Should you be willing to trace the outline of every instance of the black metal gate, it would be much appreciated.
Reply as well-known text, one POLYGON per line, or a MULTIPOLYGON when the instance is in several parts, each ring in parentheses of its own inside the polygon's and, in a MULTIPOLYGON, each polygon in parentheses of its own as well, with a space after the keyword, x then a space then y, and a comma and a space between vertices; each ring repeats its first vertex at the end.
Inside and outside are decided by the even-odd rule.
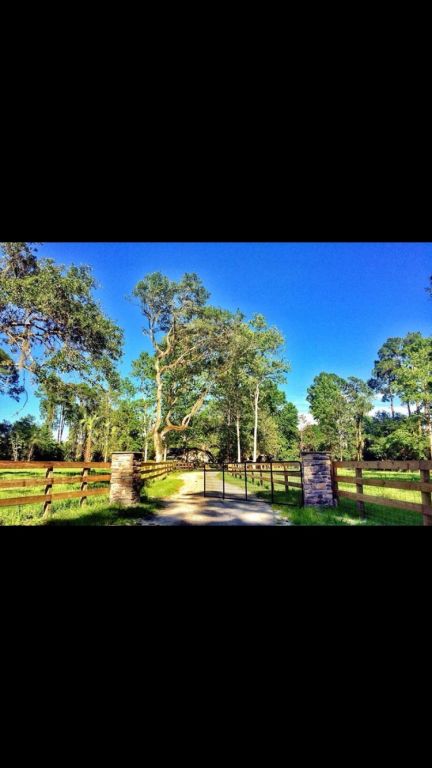
POLYGON ((284 505, 297 506, 303 506, 302 464, 298 460, 288 462, 252 462, 209 464, 205 464, 203 469, 204 481, 204 496, 226 499, 238 499, 250 501, 265 501, 284 505))

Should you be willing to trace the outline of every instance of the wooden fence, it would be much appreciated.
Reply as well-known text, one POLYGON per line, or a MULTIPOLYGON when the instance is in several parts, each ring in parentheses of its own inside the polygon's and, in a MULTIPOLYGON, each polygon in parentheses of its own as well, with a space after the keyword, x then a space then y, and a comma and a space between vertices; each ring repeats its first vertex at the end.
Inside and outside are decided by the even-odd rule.
POLYGON ((423 525, 432 525, 432 484, 430 480, 430 473, 432 469, 432 461, 385 461, 336 461, 332 462, 334 492, 336 498, 347 498, 355 501, 360 516, 365 517, 365 503, 380 505, 396 509, 402 509, 423 515, 423 525), (413 491, 421 493, 421 503, 416 503, 364 493, 364 486, 368 486, 413 491), (401 472, 420 472, 420 479, 415 481, 382 477, 366 477, 362 474, 364 470, 389 470, 401 472), (339 483, 352 484, 356 486, 355 492, 339 490, 339 483), (337 473, 339 469, 346 469, 355 470, 355 476, 337 473))
MULTIPOLYGON (((18 506, 30 504, 42 503, 44 515, 48 513, 53 502, 61 500, 77 498, 81 506, 89 496, 109 495, 111 475, 111 462, 95 462, 33 461, 29 462, 21 461, 0 461, 0 472, 5 470, 38 469, 45 470, 43 474, 26 478, 0 480, 0 490, 43 487, 44 491, 40 494, 4 498, 0 498, 0 507, 18 506), (80 483, 80 490, 70 490, 52 493, 53 486, 62 486, 80 483), (55 475, 55 470, 73 469, 78 472, 70 475, 55 475), (94 483, 104 483, 101 488, 87 488, 94 483), (103 473, 90 474, 91 470, 104 470, 103 473)), ((165 476, 177 468, 177 462, 156 462, 143 462, 141 475, 142 479, 146 481, 165 476)))

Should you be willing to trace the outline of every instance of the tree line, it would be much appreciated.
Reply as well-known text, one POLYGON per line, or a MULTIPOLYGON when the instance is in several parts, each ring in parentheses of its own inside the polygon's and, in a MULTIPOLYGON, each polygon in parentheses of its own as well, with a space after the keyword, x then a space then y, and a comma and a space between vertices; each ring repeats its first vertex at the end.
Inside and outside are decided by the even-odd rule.
POLYGON ((123 351, 123 330, 107 317, 94 297, 97 286, 89 266, 67 267, 38 256, 37 243, 0 243, 0 395, 20 401, 25 398, 29 380, 35 386, 40 405, 40 421, 28 415, 0 425, 0 457, 22 459, 108 460, 114 450, 142 450, 145 459, 176 457, 231 461, 298 458, 302 450, 328 450, 337 458, 416 458, 431 454, 432 440, 430 404, 431 386, 431 339, 412 332, 403 339, 388 339, 380 350, 369 382, 352 377, 345 380, 333 373, 320 373, 307 392, 314 424, 302 423, 295 406, 287 400, 282 388, 290 367, 284 356, 284 336, 259 313, 248 319, 240 311, 234 312, 210 305, 208 292, 197 274, 188 272, 177 282, 160 273, 147 274, 135 287, 131 295, 142 313, 143 331, 151 351, 142 351, 132 363, 128 377, 119 376, 118 367, 123 351), (390 414, 383 412, 371 418, 372 399, 378 396, 390 404, 390 414), (406 417, 395 411, 396 398, 407 406, 406 417))

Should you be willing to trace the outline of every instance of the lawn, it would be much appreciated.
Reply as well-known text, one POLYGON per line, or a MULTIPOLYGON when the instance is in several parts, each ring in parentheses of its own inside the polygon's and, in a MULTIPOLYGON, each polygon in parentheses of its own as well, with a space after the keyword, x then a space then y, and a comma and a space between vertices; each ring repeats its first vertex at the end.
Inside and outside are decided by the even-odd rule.
MULTIPOLYGON (((0 508, 0 525, 30 526, 37 525, 86 525, 136 525, 140 519, 149 520, 157 520, 157 511, 160 506, 160 499, 171 496, 181 488, 183 482, 175 472, 167 477, 148 482, 143 490, 140 504, 132 508, 126 509, 109 504, 108 496, 89 497, 81 507, 78 499, 66 499, 53 502, 51 516, 43 520, 42 503, 0 508)), ((0 470, 0 480, 25 479, 37 476, 44 477, 45 470, 0 470)), ((43 487, 29 487, 26 488, 0 489, 0 498, 11 498, 42 494, 43 487)), ((80 483, 53 487, 53 493, 70 490, 79 490, 80 483)), ((60 475, 77 475, 76 470, 63 469, 54 473, 54 477, 60 475)), ((109 487, 108 483, 93 483, 88 488, 109 487)), ((96 474, 106 474, 106 471, 97 470, 96 474)))
MULTIPOLYGON (((422 515, 412 511, 366 503, 365 507, 366 519, 361 519, 357 510, 355 501, 348 499, 340 499, 337 507, 319 511, 312 507, 300 507, 300 492, 296 489, 290 489, 287 494, 281 485, 275 484, 273 507, 286 519, 296 525, 410 525, 423 525, 422 515)), ((364 493, 373 496, 378 496, 416 503, 421 503, 421 495, 419 491, 368 486, 364 486, 364 493)), ((420 472, 400 472, 367 470, 362 473, 365 478, 370 477, 411 481, 420 481, 420 472)), ((270 483, 264 483, 262 487, 256 483, 252 483, 248 476, 248 494, 253 495, 271 503, 270 483)), ((231 474, 225 473, 225 482, 235 485, 244 489, 244 479, 235 478, 231 474)), ((341 483, 338 488, 351 492, 355 492, 355 486, 347 483, 341 483)), ((339 474, 354 477, 355 471, 344 469, 339 470, 339 474)), ((221 472, 217 477, 222 481, 221 472)))

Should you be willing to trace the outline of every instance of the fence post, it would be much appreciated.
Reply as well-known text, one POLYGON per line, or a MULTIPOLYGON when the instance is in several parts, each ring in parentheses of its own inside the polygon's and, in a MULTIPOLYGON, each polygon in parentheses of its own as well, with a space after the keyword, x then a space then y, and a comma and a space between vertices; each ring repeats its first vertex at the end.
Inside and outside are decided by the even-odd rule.
POLYGON ((303 502, 305 506, 326 507, 331 506, 335 506, 332 482, 330 454, 318 452, 303 452, 302 457, 303 502))
POLYGON ((244 466, 245 486, 245 498, 247 501, 247 465, 245 461, 244 466))
POLYGON ((273 472, 273 463, 271 459, 270 461, 270 468, 271 488, 271 503, 275 502, 274 501, 274 491, 273 472))
MULTIPOLYGON (((358 500, 356 503, 356 508, 360 516, 363 520, 366 516, 365 513, 365 507, 363 501, 358 500)), ((362 468, 356 468, 355 471, 356 481, 358 479, 362 479, 362 468)), ((356 493, 363 494, 363 484, 356 482, 356 493)))
MULTIPOLYGON (((86 480, 87 477, 89 473, 89 469, 85 467, 84 467, 81 474, 82 474, 82 479, 81 486, 80 490, 83 491, 87 490, 88 484, 86 480)), ((86 503, 88 497, 83 496, 79 498, 79 506, 84 506, 82 505, 86 503)))
MULTIPOLYGON (((46 495, 51 494, 52 490, 52 483, 53 467, 48 467, 46 471, 47 484, 45 486, 44 494, 46 495)), ((51 499, 47 499, 43 505, 43 517, 46 518, 50 516, 51 512, 51 499)))
POLYGON ((110 504, 120 504, 125 507, 133 506, 139 503, 143 482, 141 477, 142 463, 142 453, 134 452, 117 452, 112 454, 111 467, 110 496, 110 504))
MULTIPOLYGON (((431 492, 426 492, 422 491, 421 493, 422 505, 432 507, 432 496, 431 492)), ((420 477, 422 482, 430 482, 430 470, 420 470, 420 477)), ((423 514, 423 526, 432 526, 432 517, 427 514, 423 514)))
POLYGON ((287 471, 286 466, 284 463, 284 477, 285 489, 285 493, 288 493, 289 489, 288 480, 288 469, 287 471))

